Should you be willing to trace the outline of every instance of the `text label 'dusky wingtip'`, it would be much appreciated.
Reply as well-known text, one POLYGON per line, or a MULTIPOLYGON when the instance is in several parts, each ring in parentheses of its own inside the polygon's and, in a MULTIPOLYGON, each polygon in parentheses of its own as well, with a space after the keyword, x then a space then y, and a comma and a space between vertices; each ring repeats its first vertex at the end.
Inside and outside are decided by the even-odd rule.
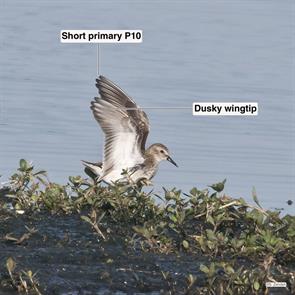
POLYGON ((198 116, 257 116, 258 114, 258 103, 256 102, 225 102, 221 103, 217 102, 194 102, 193 105, 193 115, 198 116))

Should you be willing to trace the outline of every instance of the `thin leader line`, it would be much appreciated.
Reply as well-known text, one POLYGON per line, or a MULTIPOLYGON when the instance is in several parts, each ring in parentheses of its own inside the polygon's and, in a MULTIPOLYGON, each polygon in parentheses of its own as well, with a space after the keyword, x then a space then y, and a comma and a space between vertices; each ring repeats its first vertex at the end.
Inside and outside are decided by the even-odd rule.
MULTIPOLYGON (((147 109, 163 109, 170 110, 187 109, 191 109, 191 107, 139 107, 135 108, 125 108, 125 110, 130 110, 147 109)), ((99 43, 97 43, 97 72, 97 76, 99 76, 100 57, 100 50, 99 43)))
MULTIPOLYGON (((99 43, 97 43, 96 53, 97 57, 97 65, 96 63, 97 71, 97 77, 99 77, 100 71, 99 72, 100 60, 100 50, 99 43)), ((104 141, 102 141, 102 145, 101 150, 100 158, 103 159, 105 158, 104 152, 105 146, 104 141)))
POLYGON ((192 107, 139 107, 135 108, 123 108, 126 110, 131 110, 146 109, 164 109, 171 110, 186 109, 192 109, 192 107))
POLYGON ((97 43, 97 76, 99 76, 99 69, 100 61, 99 56, 100 52, 99 43, 97 43))

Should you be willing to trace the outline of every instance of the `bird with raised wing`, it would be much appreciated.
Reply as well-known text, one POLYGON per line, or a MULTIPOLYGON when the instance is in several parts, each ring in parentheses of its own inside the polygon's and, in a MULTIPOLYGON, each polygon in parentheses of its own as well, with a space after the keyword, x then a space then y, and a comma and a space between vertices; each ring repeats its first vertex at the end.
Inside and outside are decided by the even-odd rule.
POLYGON ((146 113, 120 88, 104 76, 100 76, 96 81, 96 86, 99 91, 100 97, 95 97, 91 104, 91 109, 96 120, 99 124, 105 135, 104 158, 102 163, 93 163, 86 161, 82 161, 88 171, 97 177, 97 181, 103 181, 110 184, 118 181, 130 181, 136 183, 143 180, 149 182, 157 172, 160 161, 166 160, 178 167, 176 163, 171 158, 167 147, 160 143, 156 143, 145 149, 146 140, 149 132, 149 122, 146 113))

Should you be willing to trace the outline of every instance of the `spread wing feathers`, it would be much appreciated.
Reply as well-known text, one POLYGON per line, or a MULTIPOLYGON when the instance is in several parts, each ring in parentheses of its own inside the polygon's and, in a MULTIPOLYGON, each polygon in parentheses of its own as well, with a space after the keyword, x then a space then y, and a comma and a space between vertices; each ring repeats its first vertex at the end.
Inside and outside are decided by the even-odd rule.
POLYGON ((91 106, 95 119, 97 120, 106 136, 105 143, 104 155, 103 174, 101 175, 101 179, 112 171, 118 175, 120 175, 123 169, 126 169, 134 166, 144 161, 142 150, 144 150, 146 138, 148 134, 149 128, 148 120, 146 114, 140 110, 126 110, 126 108, 138 108, 134 101, 125 94, 122 90, 107 79, 101 76, 97 80, 97 84, 101 97, 91 102, 91 106))
POLYGON ((96 87, 98 88, 101 99, 108 102, 114 106, 124 111, 127 115, 131 124, 133 125, 135 130, 138 135, 137 142, 143 152, 144 152, 146 140, 149 132, 149 123, 148 118, 145 112, 138 108, 137 104, 119 87, 112 82, 104 76, 100 76, 99 79, 96 79, 96 87))

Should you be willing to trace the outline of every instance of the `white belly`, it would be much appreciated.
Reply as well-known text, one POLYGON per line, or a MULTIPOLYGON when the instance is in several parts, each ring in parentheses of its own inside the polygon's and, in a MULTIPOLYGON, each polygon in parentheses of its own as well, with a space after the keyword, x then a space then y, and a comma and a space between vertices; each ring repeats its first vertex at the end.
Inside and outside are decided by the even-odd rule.
POLYGON ((131 181, 135 183, 139 180, 144 178, 149 180, 150 179, 155 175, 157 169, 148 171, 141 169, 139 169, 133 173, 128 173, 128 175, 124 174, 123 176, 122 174, 122 170, 117 169, 112 171, 108 174, 103 177, 102 180, 108 183, 112 183, 118 181, 118 180, 123 181, 131 181))
POLYGON ((102 178, 102 180, 108 183, 112 183, 117 181, 125 177, 123 176, 125 175, 122 175, 123 170, 116 169, 118 170, 114 170, 109 173, 102 178))

